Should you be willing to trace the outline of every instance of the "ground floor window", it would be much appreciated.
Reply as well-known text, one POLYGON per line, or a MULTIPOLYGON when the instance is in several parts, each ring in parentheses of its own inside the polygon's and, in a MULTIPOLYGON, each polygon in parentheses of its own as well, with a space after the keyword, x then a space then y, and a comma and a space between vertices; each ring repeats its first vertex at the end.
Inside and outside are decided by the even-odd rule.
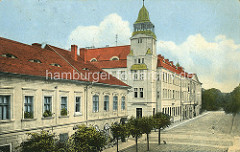
POLYGON ((33 96, 25 96, 24 109, 24 118, 33 118, 33 96))
POLYGON ((11 147, 10 144, 6 144, 8 145, 0 145, 0 152, 10 152, 11 151, 11 147))
POLYGON ((136 118, 142 118, 142 108, 136 108, 136 118))
POLYGON ((0 120, 3 120, 10 119, 10 96, 0 96, 0 120))

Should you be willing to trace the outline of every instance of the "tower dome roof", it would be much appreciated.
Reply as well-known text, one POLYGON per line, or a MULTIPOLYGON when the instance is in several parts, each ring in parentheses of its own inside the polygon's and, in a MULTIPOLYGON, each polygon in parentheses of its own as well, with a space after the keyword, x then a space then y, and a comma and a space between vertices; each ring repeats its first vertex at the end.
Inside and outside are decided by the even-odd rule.
POLYGON ((143 5, 138 14, 138 17, 135 23, 150 22, 149 13, 145 7, 144 5, 143 5))

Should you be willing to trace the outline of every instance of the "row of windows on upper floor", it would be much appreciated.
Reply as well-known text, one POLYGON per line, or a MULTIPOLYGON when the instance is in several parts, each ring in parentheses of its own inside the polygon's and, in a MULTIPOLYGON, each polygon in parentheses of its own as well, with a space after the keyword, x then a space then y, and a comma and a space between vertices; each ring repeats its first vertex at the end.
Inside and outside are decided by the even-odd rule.
MULTIPOLYGON (((4 120, 11 119, 11 109, 10 105, 11 105, 10 101, 11 95, 0 95, 0 120, 4 120)), ((33 119, 34 117, 34 96, 24 96, 24 119, 33 119)), ((53 107, 52 109, 53 101, 52 96, 44 96, 43 99, 43 111, 42 116, 45 117, 52 117, 54 113, 53 112, 53 107)), ((66 96, 61 96, 60 111, 60 115, 63 116, 67 116, 69 112, 68 103, 68 97, 66 96)), ((75 102, 74 111, 75 115, 81 115, 82 111, 81 110, 81 96, 76 96, 75 98, 75 102)), ((92 106, 93 112, 99 112, 99 97, 98 95, 94 95, 92 99, 92 106)), ((105 111, 109 111, 109 96, 105 95, 107 96, 104 96, 104 105, 103 110, 105 111)), ((113 111, 117 111, 118 109, 118 96, 114 96, 113 99, 113 111)), ((126 107, 125 102, 125 96, 121 96, 121 110, 125 110, 126 107)))
POLYGON ((142 88, 134 88, 134 98, 144 98, 144 89, 142 88))
MULTIPOLYGON (((167 89, 163 89, 163 99, 180 99, 180 91, 173 90, 167 89)), ((157 96, 159 99, 160 93, 160 92, 157 92, 157 96)))
MULTIPOLYGON (((16 59, 17 57, 14 55, 10 54, 6 53, 8 54, 2 54, 1 56, 3 57, 16 59)), ((28 61, 30 62, 41 63, 43 63, 38 59, 29 59, 28 61)), ((50 63, 52 64, 48 64, 50 65, 58 67, 61 67, 61 65, 56 63, 50 63)))

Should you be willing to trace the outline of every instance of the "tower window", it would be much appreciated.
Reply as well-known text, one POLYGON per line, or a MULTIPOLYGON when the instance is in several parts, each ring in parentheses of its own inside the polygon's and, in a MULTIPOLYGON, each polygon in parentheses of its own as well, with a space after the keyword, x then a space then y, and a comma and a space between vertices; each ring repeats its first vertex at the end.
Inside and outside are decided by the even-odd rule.
POLYGON ((142 43, 142 38, 138 38, 138 43, 142 43))

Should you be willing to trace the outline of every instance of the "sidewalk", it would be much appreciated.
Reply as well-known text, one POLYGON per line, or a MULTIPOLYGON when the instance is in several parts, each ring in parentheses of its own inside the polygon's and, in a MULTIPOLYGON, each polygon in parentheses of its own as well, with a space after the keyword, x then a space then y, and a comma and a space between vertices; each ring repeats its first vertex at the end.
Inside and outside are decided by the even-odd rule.
MULTIPOLYGON (((189 119, 181 121, 174 123, 169 127, 164 130, 165 131, 166 131, 170 130, 178 126, 180 126, 191 121, 195 120, 204 116, 208 114, 209 114, 209 112, 205 112, 207 113, 204 113, 198 116, 191 119, 189 119)), ((119 151, 120 151, 127 148, 132 146, 135 145, 135 139, 131 137, 129 138, 128 138, 126 142, 121 142, 119 139, 119 151)), ((108 148, 102 151, 105 152, 113 152, 117 151, 117 146, 115 145, 112 147, 108 148)), ((138 143, 146 142, 145 141, 146 136, 145 134, 140 138, 138 139, 138 143)))

